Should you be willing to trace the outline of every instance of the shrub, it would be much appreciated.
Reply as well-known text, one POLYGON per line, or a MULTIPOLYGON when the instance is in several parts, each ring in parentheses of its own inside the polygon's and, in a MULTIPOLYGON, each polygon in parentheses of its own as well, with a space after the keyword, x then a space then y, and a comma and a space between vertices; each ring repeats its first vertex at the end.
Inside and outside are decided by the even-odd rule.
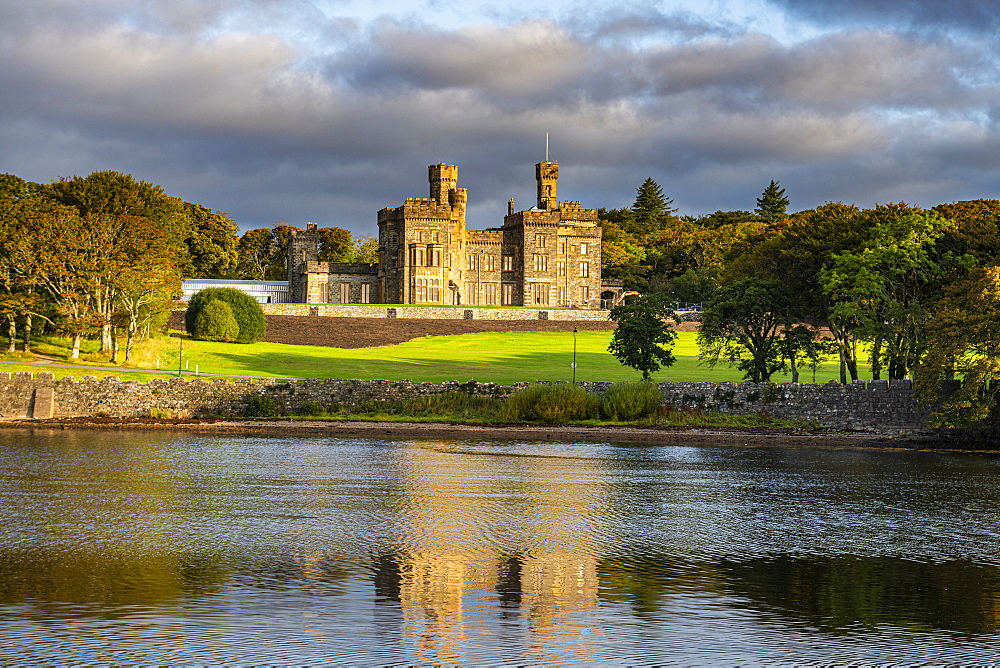
POLYGON ((255 395, 248 396, 247 402, 246 415, 250 417, 272 417, 277 415, 277 406, 274 398, 269 395, 255 395))
POLYGON ((301 404, 298 414, 305 416, 318 416, 323 415, 326 411, 317 403, 309 401, 306 401, 301 404))
POLYGON ((660 388, 654 383, 641 381, 636 383, 616 383, 608 388, 601 400, 601 412, 607 419, 627 422, 655 415, 659 412, 661 399, 660 388))
POLYGON ((240 343, 253 343, 262 339, 266 330, 266 320, 260 304, 253 298, 244 292, 235 288, 217 287, 203 289, 191 297, 185 317, 185 329, 193 336, 198 337, 195 333, 195 324, 198 316, 208 303, 214 300, 225 302, 230 306, 239 329, 235 342, 240 343))
POLYGON ((596 418, 600 412, 600 398, 576 385, 569 384, 557 385, 534 385, 516 392, 507 399, 502 412, 504 419, 511 420, 538 420, 546 422, 564 422, 596 418))
POLYGON ((501 402, 493 397, 472 394, 464 392, 450 391, 441 393, 407 399, 402 402, 401 414, 414 417, 440 417, 459 420, 472 419, 490 419, 497 415, 501 408, 501 402))
POLYGON ((193 337, 200 340, 228 342, 235 342, 239 335, 240 328, 236 320, 232 309, 228 303, 218 300, 211 300, 201 309, 194 320, 193 337))

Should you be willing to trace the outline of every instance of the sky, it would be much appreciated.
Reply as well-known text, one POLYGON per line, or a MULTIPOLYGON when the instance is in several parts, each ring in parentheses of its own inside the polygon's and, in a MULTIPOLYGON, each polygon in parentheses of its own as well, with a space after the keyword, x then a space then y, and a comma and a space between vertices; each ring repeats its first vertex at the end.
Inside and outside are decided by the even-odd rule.
POLYGON ((161 186, 171 195, 230 213, 243 230, 281 222, 345 227, 360 235, 376 233, 376 211, 428 193, 427 166, 441 162, 459 165, 459 185, 469 189, 469 228, 499 226, 511 196, 519 210, 534 204, 534 164, 544 159, 547 132, 551 159, 560 162, 559 198, 591 207, 628 207, 647 176, 658 182, 682 215, 755 208, 755 200, 772 179, 780 182, 796 211, 836 200, 865 207, 898 200, 925 207, 963 199, 1000 198, 1000 14, 985 0, 751 0, 446 2, 442 0, 0 0, 0 170, 40 183, 101 170, 118 170, 161 186))

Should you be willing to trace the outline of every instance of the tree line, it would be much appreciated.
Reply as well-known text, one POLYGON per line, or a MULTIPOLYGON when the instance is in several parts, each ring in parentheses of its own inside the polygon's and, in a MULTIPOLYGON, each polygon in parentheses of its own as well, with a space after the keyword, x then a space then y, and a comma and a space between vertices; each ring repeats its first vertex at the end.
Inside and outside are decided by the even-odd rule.
MULTIPOLYGON (((33 334, 39 327, 72 337, 72 358, 79 358, 81 342, 88 337, 96 338, 114 363, 119 359, 119 338, 125 338, 124 360, 131 360, 134 340, 166 322, 172 300, 179 296, 181 278, 286 280, 287 242, 294 228, 280 221, 270 228, 250 230, 243 234, 228 214, 170 196, 161 187, 116 171, 100 171, 84 177, 67 177, 48 184, 33 183, 11 174, 0 174, 0 322, 5 326, 9 352, 15 352, 19 340, 25 353, 31 351, 33 334)), ((333 227, 321 229, 321 261, 374 262, 378 255, 374 238, 354 239, 350 231, 333 227)))
POLYGON ((778 182, 772 181, 757 200, 754 211, 720 211, 701 217, 679 216, 658 184, 647 178, 630 208, 599 211, 604 231, 604 278, 622 278, 626 288, 680 302, 707 302, 698 338, 701 357, 708 365, 725 364, 741 369, 748 381, 765 382, 776 372, 790 372, 795 383, 801 367, 814 367, 828 355, 840 360, 840 382, 854 382, 869 374, 873 380, 914 379, 920 396, 929 401, 937 399, 945 380, 961 379, 961 388, 946 401, 936 420, 943 425, 958 425, 983 418, 995 403, 988 384, 1000 375, 1000 200, 959 201, 924 209, 901 202, 866 208, 832 202, 813 209, 788 214, 788 198, 778 182), (867 353, 868 370, 861 368, 859 352, 867 353))

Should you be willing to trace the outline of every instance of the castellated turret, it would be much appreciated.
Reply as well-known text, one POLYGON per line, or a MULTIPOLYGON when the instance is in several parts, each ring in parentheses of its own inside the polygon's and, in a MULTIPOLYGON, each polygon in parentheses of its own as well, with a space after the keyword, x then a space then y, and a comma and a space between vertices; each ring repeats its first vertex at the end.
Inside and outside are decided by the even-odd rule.
POLYGON ((458 167, 454 165, 450 165, 443 163, 428 166, 430 190, 429 196, 431 200, 437 201, 440 205, 446 205, 450 204, 449 192, 457 187, 458 173, 458 167))
POLYGON ((468 190, 464 188, 453 188, 448 191, 448 200, 452 209, 456 212, 460 212, 464 215, 468 199, 468 190))
POLYGON ((558 208, 557 199, 557 190, 559 170, 559 164, 551 162, 541 162, 536 164, 537 198, 537 208, 544 210, 554 210, 558 208))

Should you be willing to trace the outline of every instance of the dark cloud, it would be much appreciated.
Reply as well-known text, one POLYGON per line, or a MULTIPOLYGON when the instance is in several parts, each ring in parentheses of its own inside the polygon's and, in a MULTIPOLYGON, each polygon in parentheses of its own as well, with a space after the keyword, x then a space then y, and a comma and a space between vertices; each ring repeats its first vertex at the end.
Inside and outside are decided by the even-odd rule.
POLYGON ((771 4, 792 16, 806 19, 820 24, 892 26, 934 31, 952 29, 994 36, 1000 24, 1000 13, 994 0, 880 0, 876 2, 869 0, 769 0, 771 4))
POLYGON ((551 132, 553 158, 563 162, 561 196, 592 206, 625 206, 648 175, 660 182, 685 214, 750 207, 771 178, 782 181, 797 209, 836 199, 864 204, 903 199, 926 205, 963 198, 1000 197, 1000 89, 984 72, 996 71, 990 55, 960 40, 871 27, 837 31, 791 45, 762 34, 735 33, 730 26, 642 9, 581 12, 572 22, 542 19, 487 23, 451 29, 396 18, 365 25, 342 15, 326 18, 311 3, 286 0, 208 3, 94 0, 83 10, 75 1, 0 3, 0 143, 0 169, 40 181, 114 168, 160 184, 177 196, 232 213, 245 228, 281 221, 343 225, 361 233, 374 232, 375 211, 410 196, 426 196, 426 164, 445 162, 459 164, 462 185, 470 189, 470 224, 481 227, 499 224, 509 196, 528 207, 533 197, 533 163, 543 158, 545 132, 551 132))

